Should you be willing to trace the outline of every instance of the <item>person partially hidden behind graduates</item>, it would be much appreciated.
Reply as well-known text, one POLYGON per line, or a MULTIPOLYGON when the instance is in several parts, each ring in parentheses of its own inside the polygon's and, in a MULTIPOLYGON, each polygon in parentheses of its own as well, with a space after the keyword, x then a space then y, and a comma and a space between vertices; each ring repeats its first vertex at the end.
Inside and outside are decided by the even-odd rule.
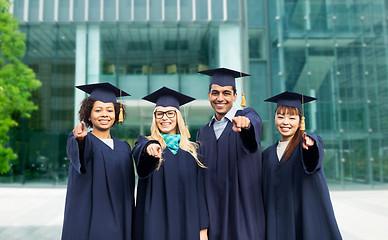
POLYGON ((79 113, 80 122, 69 135, 67 143, 67 152, 70 162, 62 236, 62 240, 83 240, 88 239, 99 240, 114 239, 131 240, 132 228, 132 218, 134 210, 134 170, 131 149, 129 143, 116 139, 110 135, 110 129, 119 121, 120 113, 125 114, 123 106, 116 102, 116 97, 130 95, 108 83, 100 83, 78 86, 77 88, 91 95, 83 100, 79 113), (92 131, 88 132, 86 127, 91 127, 92 131))
POLYGON ((195 143, 188 141, 188 131, 181 114, 179 107, 195 99, 166 87, 162 88, 142 98, 156 104, 153 114, 151 129, 151 135, 147 137, 140 135, 135 144, 133 151, 137 172, 139 177, 135 213, 134 240, 190 240, 207 239, 208 218, 203 189, 203 183, 198 176, 205 166, 198 160, 195 143))
POLYGON ((302 108, 303 104, 317 99, 292 92, 284 92, 264 101, 277 103, 274 120, 276 127, 282 138, 263 152, 263 170, 264 204, 266 212, 266 240, 309 240, 313 239, 332 240, 342 239, 337 225, 332 206, 322 163, 324 155, 323 142, 320 136, 304 133, 304 118, 302 108))

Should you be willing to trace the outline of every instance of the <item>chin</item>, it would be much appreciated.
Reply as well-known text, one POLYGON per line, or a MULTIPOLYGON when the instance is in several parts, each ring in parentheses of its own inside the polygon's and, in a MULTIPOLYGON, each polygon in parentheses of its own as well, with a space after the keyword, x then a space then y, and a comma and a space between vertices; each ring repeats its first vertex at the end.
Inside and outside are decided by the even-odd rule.
POLYGON ((162 129, 159 131, 163 134, 167 134, 171 132, 171 130, 168 130, 162 129))
POLYGON ((107 126, 100 126, 99 128, 103 130, 108 130, 113 126, 111 125, 107 126))
POLYGON ((221 111, 219 110, 215 112, 219 114, 222 115, 223 115, 227 113, 227 111, 223 109, 221 111))

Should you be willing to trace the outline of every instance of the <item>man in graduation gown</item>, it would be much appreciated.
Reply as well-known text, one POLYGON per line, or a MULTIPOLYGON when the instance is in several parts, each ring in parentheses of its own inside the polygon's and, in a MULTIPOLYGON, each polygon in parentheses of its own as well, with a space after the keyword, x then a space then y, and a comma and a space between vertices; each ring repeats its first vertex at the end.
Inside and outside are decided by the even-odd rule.
POLYGON ((200 145, 199 157, 207 168, 204 172, 204 181, 205 195, 209 216, 209 229, 208 234, 210 240, 224 240, 228 239, 239 240, 257 240, 264 239, 265 231, 265 223, 262 194, 262 167, 260 138, 262 133, 262 121, 258 114, 250 107, 243 110, 237 110, 233 105, 237 97, 235 85, 235 78, 250 75, 223 68, 198 72, 212 77, 209 88, 208 99, 215 112, 212 120, 197 132, 197 141, 200 145))

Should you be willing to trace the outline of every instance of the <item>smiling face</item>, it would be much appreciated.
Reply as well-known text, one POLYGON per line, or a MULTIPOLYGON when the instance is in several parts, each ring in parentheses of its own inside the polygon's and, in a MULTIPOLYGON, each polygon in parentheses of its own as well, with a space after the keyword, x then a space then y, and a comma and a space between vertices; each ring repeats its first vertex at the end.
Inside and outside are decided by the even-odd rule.
POLYGON ((102 131, 107 131, 111 128, 115 121, 115 111, 114 104, 112 103, 106 103, 99 101, 95 101, 91 112, 89 120, 90 120, 93 126, 93 131, 99 131, 104 132, 102 131))
POLYGON ((158 106, 157 108, 156 106, 154 113, 156 124, 158 128, 161 133, 166 134, 172 135, 177 134, 177 116, 176 111, 177 109, 173 107, 164 107, 158 106))
POLYGON ((287 141, 291 140, 300 126, 300 117, 298 109, 287 107, 281 106, 276 110, 275 117, 275 125, 277 129, 281 135, 281 141, 287 141))
POLYGON ((237 93, 234 92, 232 86, 221 86, 216 84, 212 84, 210 90, 208 94, 208 98, 210 102, 212 107, 215 111, 217 120, 219 120, 227 114, 232 107, 237 98, 237 93))

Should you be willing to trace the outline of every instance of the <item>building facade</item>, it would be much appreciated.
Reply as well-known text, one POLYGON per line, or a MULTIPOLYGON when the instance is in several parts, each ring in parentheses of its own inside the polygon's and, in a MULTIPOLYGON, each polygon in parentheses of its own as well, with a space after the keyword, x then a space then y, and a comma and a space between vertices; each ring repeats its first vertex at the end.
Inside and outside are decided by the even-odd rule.
MULTIPOLYGON (((194 141, 197 130, 208 122, 213 112, 207 100, 209 78, 196 73, 201 70, 224 67, 250 73, 251 77, 237 80, 237 92, 246 94, 247 102, 261 115, 264 125, 263 148, 268 147, 279 138, 273 124, 274 106, 262 100, 286 90, 298 92, 316 97, 320 100, 305 105, 307 131, 321 135, 325 142, 325 172, 330 185, 344 187, 363 186, 368 187, 385 186, 388 181, 388 140, 384 138, 388 131, 388 64, 387 3, 383 0, 104 0, 14 0, 11 11, 20 22, 20 30, 26 34, 27 51, 23 61, 34 70, 43 87, 33 93, 33 99, 40 109, 32 114, 31 119, 20 119, 18 128, 11 130, 9 144, 19 156, 13 163, 11 171, 0 177, 0 183, 45 184, 65 185, 67 180, 68 161, 65 151, 67 136, 77 122, 79 105, 85 94, 75 89, 75 85, 99 82, 109 82, 128 92, 133 96, 122 99, 127 108, 127 117, 124 123, 113 130, 112 134, 133 144, 138 134, 149 134, 153 105, 142 101, 142 97, 164 85, 197 98, 195 102, 182 109, 194 141)), ((239 96, 236 105, 242 100, 239 96)))

